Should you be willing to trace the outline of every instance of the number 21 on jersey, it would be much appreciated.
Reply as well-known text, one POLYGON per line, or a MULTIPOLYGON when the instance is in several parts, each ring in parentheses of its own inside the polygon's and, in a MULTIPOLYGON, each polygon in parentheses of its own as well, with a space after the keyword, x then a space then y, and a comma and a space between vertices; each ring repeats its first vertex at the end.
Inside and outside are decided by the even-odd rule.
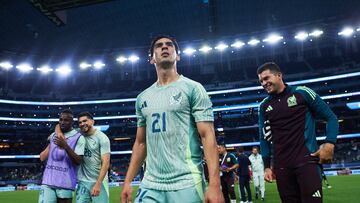
POLYGON ((152 133, 165 132, 166 130, 166 114, 164 111, 162 114, 158 113, 153 113, 152 116, 153 120, 152 125, 152 133))

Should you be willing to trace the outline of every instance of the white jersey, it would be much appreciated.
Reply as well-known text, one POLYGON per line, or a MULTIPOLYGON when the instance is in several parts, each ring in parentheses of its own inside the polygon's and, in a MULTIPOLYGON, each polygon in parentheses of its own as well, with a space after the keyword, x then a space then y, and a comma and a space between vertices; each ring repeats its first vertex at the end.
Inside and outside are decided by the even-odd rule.
POLYGON ((252 171, 255 173, 263 173, 264 171, 264 167, 263 160, 261 154, 256 154, 258 155, 251 154, 249 157, 251 163, 252 171))

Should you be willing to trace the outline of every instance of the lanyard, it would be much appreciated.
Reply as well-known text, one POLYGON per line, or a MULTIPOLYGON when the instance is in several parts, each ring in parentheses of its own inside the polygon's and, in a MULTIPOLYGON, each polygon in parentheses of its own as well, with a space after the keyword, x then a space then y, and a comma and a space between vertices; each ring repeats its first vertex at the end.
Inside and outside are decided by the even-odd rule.
POLYGON ((227 151, 223 158, 221 164, 222 166, 227 155, 227 151))

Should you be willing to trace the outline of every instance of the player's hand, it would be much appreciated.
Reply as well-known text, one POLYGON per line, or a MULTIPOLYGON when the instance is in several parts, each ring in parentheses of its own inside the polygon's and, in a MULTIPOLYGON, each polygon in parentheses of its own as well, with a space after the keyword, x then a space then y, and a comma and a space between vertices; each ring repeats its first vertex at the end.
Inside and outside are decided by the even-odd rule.
POLYGON ((274 182, 272 181, 276 179, 275 175, 272 170, 273 169, 267 168, 265 170, 264 177, 265 181, 269 182, 270 183, 274 182))
POLYGON ((205 194, 204 202, 207 203, 224 203, 224 199, 221 189, 220 191, 220 186, 218 187, 213 186, 209 186, 208 189, 205 194))
POLYGON ((54 143, 61 148, 66 149, 64 148, 68 147, 68 145, 66 141, 66 138, 62 135, 63 136, 58 136, 54 138, 54 143))
POLYGON ((59 124, 58 123, 55 127, 55 132, 57 135, 64 134, 62 132, 59 124))
POLYGON ((132 193, 132 188, 130 184, 128 183, 124 183, 123 186, 121 195, 120 199, 121 203, 131 203, 132 193))
POLYGON ((269 142, 273 141, 272 140, 272 133, 271 129, 270 122, 271 121, 267 120, 265 121, 264 122, 264 127, 262 129, 264 137, 265 140, 269 142))
POLYGON ((91 191, 91 195, 94 196, 99 196, 100 194, 100 184, 98 184, 96 183, 93 187, 91 191))
POLYGON ((325 143, 321 145, 320 144, 319 150, 318 150, 314 153, 311 154, 311 156, 318 156, 320 160, 319 163, 322 164, 331 163, 332 159, 333 159, 334 149, 334 144, 330 143, 325 143))

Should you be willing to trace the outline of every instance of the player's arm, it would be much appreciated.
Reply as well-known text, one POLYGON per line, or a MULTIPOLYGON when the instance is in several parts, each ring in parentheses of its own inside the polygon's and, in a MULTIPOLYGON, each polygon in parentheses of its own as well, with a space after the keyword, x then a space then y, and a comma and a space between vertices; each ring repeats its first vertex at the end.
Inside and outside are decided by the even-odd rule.
POLYGON ((203 146, 205 156, 207 163, 209 180, 209 184, 207 194, 209 199, 215 200, 214 202, 224 201, 220 189, 219 165, 218 163, 219 159, 215 134, 213 123, 214 122, 197 122, 197 127, 203 146))
POLYGON ((328 162, 332 160, 337 137, 339 128, 338 120, 337 117, 325 102, 321 98, 318 94, 315 93, 312 89, 305 87, 298 87, 298 88, 304 97, 308 105, 311 110, 316 116, 316 118, 322 119, 326 121, 326 133, 327 135, 323 145, 321 145, 319 150, 312 154, 314 156, 319 156, 320 160, 320 163, 328 162))
POLYGON ((46 148, 40 153, 40 160, 43 161, 47 160, 49 152, 50 144, 48 144, 46 148))
POLYGON ((267 140, 265 139, 264 130, 265 124, 264 126, 265 121, 264 116, 264 108, 262 104, 260 104, 259 111, 258 119, 259 131, 259 135, 260 147, 264 164, 264 172, 265 170, 264 179, 268 182, 272 182, 272 181, 275 177, 270 165, 271 161, 271 143, 267 140))
POLYGON ((82 161, 82 157, 75 153, 75 151, 67 144, 66 139, 63 133, 60 128, 59 124, 57 124, 55 128, 55 131, 57 135, 54 140, 54 143, 65 150, 73 164, 80 165, 82 161))
POLYGON ((132 154, 130 163, 125 179, 122 190, 121 197, 121 201, 122 203, 126 203, 126 201, 131 201, 132 193, 131 183, 134 178, 138 172, 144 161, 146 157, 146 126, 142 126, 137 128, 136 138, 132 149, 132 154))
POLYGON ((231 155, 231 161, 233 164, 234 165, 226 169, 227 171, 228 172, 236 170, 239 166, 239 165, 235 156, 236 155, 231 154, 230 157, 231 155))
POLYGON ((99 196, 100 192, 100 189, 104 179, 108 171, 110 164, 110 153, 106 153, 101 155, 101 167, 99 175, 97 180, 95 184, 92 189, 91 194, 93 196, 99 196))

